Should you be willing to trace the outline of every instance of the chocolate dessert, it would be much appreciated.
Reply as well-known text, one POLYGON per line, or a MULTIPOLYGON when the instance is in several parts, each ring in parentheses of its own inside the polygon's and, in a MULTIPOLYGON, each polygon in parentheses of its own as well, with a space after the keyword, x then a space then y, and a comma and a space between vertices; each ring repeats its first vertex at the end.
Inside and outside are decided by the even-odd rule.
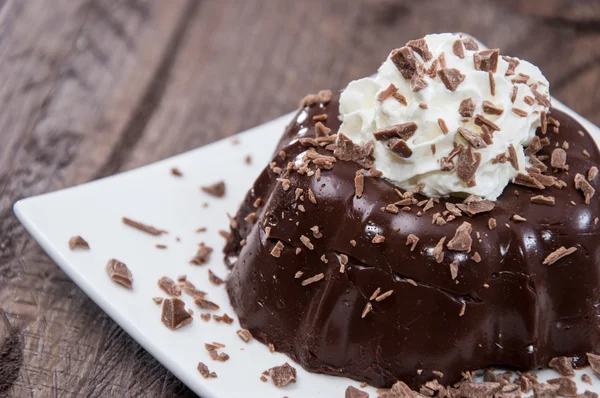
POLYGON ((231 269, 226 288, 241 325, 259 340, 290 356, 309 371, 349 377, 382 388, 401 380, 414 388, 434 379, 445 385, 461 380, 463 372, 497 365, 526 370, 547 367, 553 357, 573 357, 575 365, 584 363, 586 353, 600 350, 600 328, 597 305, 600 294, 600 210, 595 191, 600 154, 593 138, 576 120, 550 106, 548 83, 535 66, 516 58, 500 57, 498 50, 482 50, 474 40, 448 34, 427 36, 392 52, 375 77, 355 81, 339 96, 326 91, 305 98, 297 115, 287 128, 268 167, 259 176, 234 219, 224 254, 231 269))

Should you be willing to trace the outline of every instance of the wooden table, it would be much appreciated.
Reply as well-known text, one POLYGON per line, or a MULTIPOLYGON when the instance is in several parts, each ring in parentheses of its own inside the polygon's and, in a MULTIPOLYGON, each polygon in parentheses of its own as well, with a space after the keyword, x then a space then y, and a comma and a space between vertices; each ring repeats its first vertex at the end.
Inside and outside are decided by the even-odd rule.
POLYGON ((465 31, 510 55, 525 58, 540 66, 551 83, 552 94, 595 123, 600 121, 600 2, 555 0, 526 1, 472 1, 312 0, 282 1, 260 0, 0 0, 0 243, 0 396, 36 397, 193 396, 191 392, 118 327, 57 268, 13 216, 11 205, 21 198, 68 187, 153 162, 208 143, 269 120, 293 109, 304 94, 323 88, 342 89, 349 80, 373 73, 392 48, 430 32, 465 31))

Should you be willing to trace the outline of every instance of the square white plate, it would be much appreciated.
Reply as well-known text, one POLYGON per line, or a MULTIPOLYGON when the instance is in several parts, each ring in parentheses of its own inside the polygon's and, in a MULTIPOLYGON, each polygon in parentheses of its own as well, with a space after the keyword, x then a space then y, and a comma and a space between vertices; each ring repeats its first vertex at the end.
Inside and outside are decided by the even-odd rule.
MULTIPOLYGON (((343 397, 348 384, 358 387, 358 382, 336 377, 308 373, 297 365, 298 381, 281 389, 259 380, 263 370, 292 361, 283 354, 269 352, 268 348, 254 340, 246 344, 234 333, 240 328, 237 320, 231 325, 200 320, 200 311, 190 298, 183 295, 187 307, 195 310, 193 323, 175 331, 168 330, 160 321, 160 306, 151 301, 153 296, 166 296, 157 286, 159 277, 187 274, 189 280, 222 307, 214 313, 234 315, 224 288, 212 286, 207 277, 208 268, 223 278, 228 274, 220 253, 225 242, 217 230, 228 229, 227 211, 233 215, 254 180, 270 158, 273 150, 292 114, 288 114, 238 135, 240 145, 235 145, 228 139, 125 173, 60 191, 21 200, 14 207, 16 215, 42 247, 79 287, 150 353, 195 392, 204 398, 221 397, 343 397), (111 281, 104 270, 110 257, 126 262, 134 277, 134 288, 130 291, 111 281), (204 266, 189 265, 189 261, 201 240, 215 249, 210 262, 204 266), (154 237, 122 224, 123 216, 169 231, 168 235, 154 237), (202 343, 213 341, 224 343, 231 360, 224 363, 211 360, 202 343), (200 191, 199 187, 221 180, 226 180, 227 192, 223 199, 213 198, 200 191), (91 244, 91 251, 69 251, 68 240, 75 235, 81 235, 91 244), (219 375, 217 379, 204 379, 195 368, 200 360, 219 375), (169 172, 173 166, 183 171, 183 177, 175 177, 169 172), (168 250, 155 249, 157 243, 167 244, 168 250), (251 153, 252 165, 245 164, 244 157, 251 153), (209 227, 205 233, 194 232, 201 226, 209 227)), ((555 100, 555 107, 562 109, 579 119, 600 143, 600 130, 555 100)), ((577 381, 581 392, 586 389, 600 392, 600 382, 596 381, 595 386, 581 384, 578 371, 577 381)), ((547 370, 540 372, 540 379, 557 377, 556 373, 547 370)), ((372 397, 376 396, 374 388, 367 388, 372 397)))

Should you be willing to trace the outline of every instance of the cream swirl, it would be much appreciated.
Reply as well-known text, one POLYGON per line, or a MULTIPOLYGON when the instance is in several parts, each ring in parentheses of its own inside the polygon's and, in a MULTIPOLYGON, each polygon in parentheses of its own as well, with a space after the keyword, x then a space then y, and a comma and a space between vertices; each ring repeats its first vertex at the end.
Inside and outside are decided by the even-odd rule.
POLYGON ((434 34, 417 41, 410 41, 406 47, 392 51, 374 78, 368 77, 350 82, 341 95, 340 105, 343 121, 339 131, 359 145, 375 139, 375 166, 385 177, 404 189, 409 189, 424 183, 423 194, 433 197, 472 194, 494 201, 511 180, 531 166, 524 150, 541 124, 541 118, 549 109, 549 83, 537 67, 526 61, 500 56, 497 50, 486 50, 472 39, 456 34, 434 34))

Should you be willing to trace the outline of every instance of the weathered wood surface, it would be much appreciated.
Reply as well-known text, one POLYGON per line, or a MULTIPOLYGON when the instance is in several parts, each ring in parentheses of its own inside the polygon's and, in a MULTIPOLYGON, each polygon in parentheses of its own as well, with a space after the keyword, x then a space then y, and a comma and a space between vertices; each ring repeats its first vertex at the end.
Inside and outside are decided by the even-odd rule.
POLYGON ((165 158, 230 135, 273 118, 294 108, 303 94, 323 88, 341 89, 349 80, 373 73, 391 48, 430 32, 465 31, 508 54, 525 58, 539 65, 551 82, 552 94, 595 123, 600 123, 600 4, 595 1, 544 0, 532 1, 480 1, 306 0, 300 1, 240 0, 0 0, 0 396, 34 397, 185 396, 194 395, 118 327, 59 270, 14 218, 11 207, 17 199, 71 186, 165 158))

